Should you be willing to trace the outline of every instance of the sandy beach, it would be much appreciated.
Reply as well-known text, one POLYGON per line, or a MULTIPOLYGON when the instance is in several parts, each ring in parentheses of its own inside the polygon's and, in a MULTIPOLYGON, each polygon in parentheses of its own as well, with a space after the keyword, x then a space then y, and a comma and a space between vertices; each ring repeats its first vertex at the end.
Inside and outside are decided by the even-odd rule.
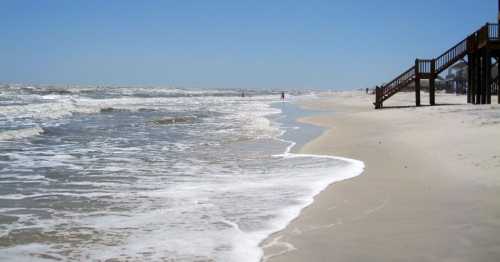
MULTIPOLYGON (((455 261, 500 261, 500 105, 467 105, 465 96, 438 94, 435 101, 443 106, 413 108, 414 93, 401 93, 390 99, 384 106, 395 107, 376 111, 371 104, 373 96, 358 92, 323 93, 319 99, 307 101, 302 104, 306 108, 327 110, 332 112, 302 119, 301 121, 325 127, 327 131, 301 149, 301 153, 324 154, 346 157, 363 161, 367 167, 361 176, 333 184, 317 196, 313 204, 302 210, 301 215, 288 225, 286 229, 273 235, 263 243, 265 261, 455 261)), ((422 101, 429 101, 424 92, 422 101)))

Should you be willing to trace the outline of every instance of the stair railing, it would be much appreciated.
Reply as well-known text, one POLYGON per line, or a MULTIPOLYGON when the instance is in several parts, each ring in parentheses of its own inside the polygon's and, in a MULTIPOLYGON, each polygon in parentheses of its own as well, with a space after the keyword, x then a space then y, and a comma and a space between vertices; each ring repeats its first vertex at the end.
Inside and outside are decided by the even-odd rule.
POLYGON ((499 29, 499 24, 488 24, 488 32, 489 40, 492 41, 496 41, 500 40, 499 29))
POLYGON ((393 92, 397 89, 398 89, 401 84, 405 84, 408 80, 412 79, 415 75, 415 66, 414 66, 409 69, 401 74, 393 80, 384 86, 383 87, 383 95, 385 96, 392 93, 393 92))
POLYGON ((432 64, 434 60, 430 59, 417 59, 416 62, 417 60, 418 71, 419 75, 429 75, 433 73, 432 70, 432 64))
POLYGON ((440 73, 450 66, 456 63, 458 60, 463 58, 467 52, 467 43, 468 43, 467 39, 464 39, 464 40, 460 42, 456 45, 445 52, 440 56, 436 59, 436 70, 435 74, 439 74, 440 73))

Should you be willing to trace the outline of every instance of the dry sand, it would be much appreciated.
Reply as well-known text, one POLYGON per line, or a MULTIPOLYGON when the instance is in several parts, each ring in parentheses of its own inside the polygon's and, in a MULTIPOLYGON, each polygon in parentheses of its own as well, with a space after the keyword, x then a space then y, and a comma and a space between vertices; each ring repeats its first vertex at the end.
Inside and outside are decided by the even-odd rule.
MULTIPOLYGON (((302 106, 336 111, 335 113, 306 118, 300 121, 328 127, 325 133, 302 148, 302 153, 327 154, 352 158, 364 161, 366 166, 364 174, 353 179, 333 184, 315 198, 315 202, 304 210, 286 229, 273 235, 262 244, 266 261, 385 261, 500 261, 500 105, 467 105, 465 96, 439 94, 435 101, 454 105, 429 107, 390 108, 374 111, 371 104, 373 97, 357 92, 339 93, 323 94, 323 98, 305 102, 302 106)), ((390 99, 386 105, 413 105, 414 93, 401 93, 390 99)), ((429 101, 424 95, 422 101, 429 101)))

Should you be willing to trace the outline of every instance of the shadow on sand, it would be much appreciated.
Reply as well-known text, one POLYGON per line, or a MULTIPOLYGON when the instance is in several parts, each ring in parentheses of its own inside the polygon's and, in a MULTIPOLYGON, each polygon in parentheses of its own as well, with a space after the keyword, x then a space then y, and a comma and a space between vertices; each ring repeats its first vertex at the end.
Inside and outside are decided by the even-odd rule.
POLYGON ((382 110, 387 109, 394 109, 411 108, 419 108, 428 107, 445 106, 453 106, 462 105, 466 105, 468 104, 456 103, 436 103, 436 104, 432 106, 430 105, 424 105, 418 106, 418 107, 414 105, 398 106, 385 106, 381 108, 382 110))

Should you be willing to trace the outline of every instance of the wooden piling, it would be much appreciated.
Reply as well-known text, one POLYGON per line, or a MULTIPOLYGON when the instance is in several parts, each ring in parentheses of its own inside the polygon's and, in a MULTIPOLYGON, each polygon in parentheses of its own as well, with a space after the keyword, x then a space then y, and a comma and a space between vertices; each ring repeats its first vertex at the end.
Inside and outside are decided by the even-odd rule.
POLYGON ((484 49, 481 53, 481 104, 486 104, 487 102, 487 61, 485 53, 486 53, 484 49))
POLYGON ((431 67, 430 72, 431 70, 431 75, 429 81, 429 102, 431 106, 435 105, 435 82, 436 76, 435 71, 435 62, 434 58, 431 62, 431 67))
POLYGON ((420 80, 419 65, 419 61, 417 58, 415 61, 415 102, 417 107, 421 105, 420 98, 420 80))
POLYGON ((481 81, 482 83, 481 70, 481 58, 478 52, 475 56, 475 74, 474 72, 476 87, 476 104, 482 104, 482 88, 481 81))
POLYGON ((375 109, 381 109, 383 106, 382 98, 383 94, 383 88, 378 86, 376 86, 375 91, 376 98, 375 105, 375 109))
POLYGON ((486 98, 486 104, 491 104, 491 96, 492 82, 492 78, 491 73, 492 75, 491 65, 492 67, 491 58, 491 53, 488 47, 485 50, 485 58, 484 56, 485 62, 485 84, 486 88, 485 92, 486 98))
POLYGON ((472 77, 473 77, 472 70, 472 54, 469 53, 467 56, 468 64, 468 69, 467 67, 468 72, 467 83, 467 103, 473 103, 473 94, 472 77))
POLYGON ((500 104, 500 57, 498 56, 496 57, 497 65, 497 76, 495 82, 496 80, 497 94, 497 103, 500 104))

